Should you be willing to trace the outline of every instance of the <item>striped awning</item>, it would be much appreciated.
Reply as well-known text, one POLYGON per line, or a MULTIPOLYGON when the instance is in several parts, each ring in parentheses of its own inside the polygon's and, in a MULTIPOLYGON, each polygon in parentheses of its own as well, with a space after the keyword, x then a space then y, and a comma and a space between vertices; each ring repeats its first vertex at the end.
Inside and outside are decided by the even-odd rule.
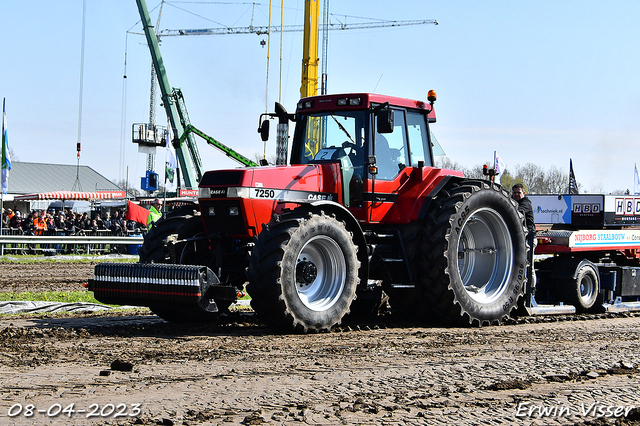
POLYGON ((61 191, 53 191, 51 192, 40 193, 21 195, 16 195, 14 198, 15 201, 48 200, 91 200, 108 199, 125 198, 125 191, 109 191, 87 192, 61 191))

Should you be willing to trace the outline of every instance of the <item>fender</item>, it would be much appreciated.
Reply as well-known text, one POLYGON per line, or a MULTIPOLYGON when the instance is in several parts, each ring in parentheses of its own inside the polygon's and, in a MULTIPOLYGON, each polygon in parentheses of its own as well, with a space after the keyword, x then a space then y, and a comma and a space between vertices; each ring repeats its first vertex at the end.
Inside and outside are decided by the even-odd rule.
POLYGON ((457 176, 445 175, 440 181, 433 189, 427 197, 422 205, 418 214, 418 219, 420 220, 425 219, 431 203, 434 198, 451 182, 460 182, 464 179, 457 176))

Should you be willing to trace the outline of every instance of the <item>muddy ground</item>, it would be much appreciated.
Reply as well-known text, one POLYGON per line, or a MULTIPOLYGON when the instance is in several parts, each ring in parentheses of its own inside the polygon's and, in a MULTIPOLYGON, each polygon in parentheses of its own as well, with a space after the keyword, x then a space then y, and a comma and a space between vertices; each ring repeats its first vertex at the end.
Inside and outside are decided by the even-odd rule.
MULTIPOLYGON (((502 326, 478 328, 446 328, 405 323, 392 315, 366 321, 347 321, 333 332, 314 335, 277 335, 265 328, 251 312, 236 312, 214 325, 178 326, 166 323, 144 310, 113 314, 89 313, 74 315, 0 316, 0 425, 92 424, 197 425, 225 424, 266 425, 320 424, 325 425, 482 425, 489 424, 640 425, 640 316, 634 314, 530 319, 521 319, 502 326)), ((0 269, 0 291, 80 289, 94 268, 89 264, 1 264, 0 269)))

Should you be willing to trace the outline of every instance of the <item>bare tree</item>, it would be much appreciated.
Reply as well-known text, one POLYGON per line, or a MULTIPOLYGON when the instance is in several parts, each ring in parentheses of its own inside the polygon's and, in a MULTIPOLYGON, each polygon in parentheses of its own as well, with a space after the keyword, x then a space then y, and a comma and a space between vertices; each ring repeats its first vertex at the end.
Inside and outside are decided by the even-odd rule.
POLYGON ((558 194, 567 193, 569 188, 569 178, 567 173, 565 173, 556 166, 551 166, 549 170, 546 174, 546 178, 545 181, 546 185, 547 193, 554 194, 558 194))
MULTIPOLYGON (((258 153, 254 153, 253 157, 253 161, 258 164, 260 164, 260 162, 264 157, 263 155, 258 153)), ((274 154, 275 155, 267 156, 267 158, 266 158, 269 164, 274 165, 275 165, 277 160, 277 156, 274 154)))
POLYGON ((478 165, 470 168, 463 166, 459 163, 453 161, 446 156, 436 158, 436 167, 453 170, 461 171, 465 177, 473 179, 486 179, 487 177, 482 174, 482 166, 478 165))
MULTIPOLYGON (((516 165, 503 171, 500 180, 502 186, 509 189, 515 184, 519 183, 523 184, 527 193, 538 194, 563 194, 568 193, 569 178, 568 173, 555 166, 551 166, 546 172, 541 166, 531 163, 527 163, 524 165, 516 165)), ((466 177, 477 179, 488 179, 482 173, 482 166, 476 166, 472 168, 468 168, 446 157, 441 157, 436 162, 437 166, 439 167, 462 171, 466 177)), ((580 192, 583 184, 577 183, 580 192)), ((486 164, 492 164, 491 160, 486 164)))
POLYGON ((544 179, 544 170, 539 166, 532 163, 528 163, 523 166, 517 165, 515 169, 516 178, 525 186, 526 192, 531 193, 541 193, 544 179))
POLYGON ((610 192, 611 195, 628 195, 631 193, 630 189, 626 188, 628 189, 617 189, 610 192))
POLYGON ((604 189, 601 182, 598 182, 598 183, 592 186, 590 190, 591 193, 598 194, 604 194, 604 189))
POLYGON ((134 185, 127 181, 123 179, 114 182, 119 187, 125 190, 127 198, 128 197, 133 198, 138 197, 141 195, 141 191, 137 189, 134 185))

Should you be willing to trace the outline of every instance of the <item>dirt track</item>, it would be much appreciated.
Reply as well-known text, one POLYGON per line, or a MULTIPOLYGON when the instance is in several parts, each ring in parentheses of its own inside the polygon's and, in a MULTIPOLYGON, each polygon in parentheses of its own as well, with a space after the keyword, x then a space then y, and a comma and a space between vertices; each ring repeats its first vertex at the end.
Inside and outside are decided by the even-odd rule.
MULTIPOLYGON (((250 314, 233 314, 217 325, 174 326, 141 311, 125 316, 90 314, 68 317, 0 317, 0 369, 1 381, 0 424, 274 424, 372 424, 443 424, 601 424, 640 425, 640 316, 583 317, 579 320, 533 322, 482 328, 435 328, 403 323, 392 316, 370 322, 349 322, 332 332, 316 335, 274 335, 250 314), (73 404, 74 413, 52 415, 73 404), (35 406, 32 417, 25 416, 29 403, 35 406), (114 419, 110 403, 123 415, 114 419), (94 409, 95 417, 81 411, 94 409)), ((2 289, 13 288, 78 288, 91 275, 92 265, 9 267, 0 264, 2 289)))
POLYGON ((56 291, 66 291, 70 290, 79 291, 83 289, 82 284, 92 277, 93 270, 96 263, 62 263, 44 262, 38 264, 16 263, 4 263, 0 264, 0 291, 5 292, 20 292, 29 291, 33 292, 56 291))

